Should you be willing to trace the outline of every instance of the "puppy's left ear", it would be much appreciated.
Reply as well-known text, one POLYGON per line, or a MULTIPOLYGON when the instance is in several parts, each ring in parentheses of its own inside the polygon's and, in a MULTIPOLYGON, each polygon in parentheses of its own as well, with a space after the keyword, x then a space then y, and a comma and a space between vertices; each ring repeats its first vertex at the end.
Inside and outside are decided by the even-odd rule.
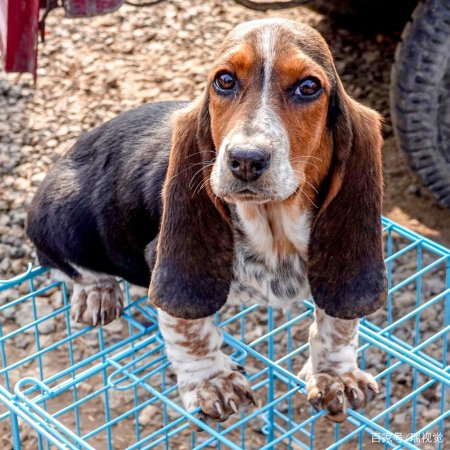
POLYGON ((150 302, 173 316, 185 319, 198 319, 212 315, 221 308, 226 301, 229 292, 232 274, 233 248, 232 232, 224 204, 212 193, 209 181, 211 168, 215 153, 210 132, 210 126, 207 95, 183 109, 177 112, 173 121, 172 144, 169 160, 169 164, 163 188, 163 211, 158 241, 156 261, 152 274, 149 294, 150 302))
POLYGON ((377 113, 353 100, 345 92, 339 80, 338 85, 330 103, 329 124, 333 134, 333 157, 329 176, 321 193, 323 200, 312 228, 308 252, 308 276, 314 302, 330 316, 346 319, 358 318, 372 313, 383 305, 386 299, 386 281, 383 254, 381 219, 382 189, 383 185, 381 159, 381 120, 377 113))

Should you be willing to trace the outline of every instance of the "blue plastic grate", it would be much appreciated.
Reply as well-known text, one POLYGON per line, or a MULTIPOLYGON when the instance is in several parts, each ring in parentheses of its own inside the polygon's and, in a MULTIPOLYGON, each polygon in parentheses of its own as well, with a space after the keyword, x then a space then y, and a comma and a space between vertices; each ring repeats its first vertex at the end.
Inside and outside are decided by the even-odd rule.
POLYGON ((50 280, 47 269, 37 268, 11 280, 0 282, 0 447, 31 449, 67 448, 72 449, 187 449, 191 448, 272 449, 357 449, 400 448, 445 449, 450 445, 450 395, 449 339, 450 323, 450 251, 383 218, 389 286, 388 306, 360 322, 360 364, 377 377, 381 392, 365 411, 351 411, 345 424, 336 425, 307 406, 303 381, 295 376, 308 356, 308 328, 313 319, 313 304, 308 301, 299 302, 289 314, 257 306, 225 308, 217 318, 224 332, 226 352, 245 366, 257 396, 257 405, 217 426, 203 424, 182 408, 176 389, 176 381, 165 355, 162 339, 158 331, 156 314, 144 297, 137 296, 134 288, 123 283, 127 306, 121 319, 104 328, 81 327, 71 321, 66 284, 50 280), (190 428, 189 421, 195 421, 205 431, 195 433, 190 428))

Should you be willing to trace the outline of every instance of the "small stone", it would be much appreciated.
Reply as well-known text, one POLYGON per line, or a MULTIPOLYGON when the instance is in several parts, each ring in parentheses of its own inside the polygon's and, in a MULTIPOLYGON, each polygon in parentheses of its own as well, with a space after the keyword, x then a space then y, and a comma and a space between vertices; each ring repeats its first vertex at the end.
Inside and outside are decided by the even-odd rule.
POLYGON ((52 139, 48 140, 46 144, 48 146, 46 147, 52 148, 56 147, 58 144, 59 143, 57 139, 52 139))
POLYGON ((0 313, 0 318, 2 317, 7 320, 14 320, 16 316, 16 308, 14 307, 8 307, 0 313))
MULTIPOLYGON (((107 391, 108 393, 108 400, 109 408, 118 411, 126 411, 129 403, 133 401, 134 393, 133 389, 125 390, 117 390, 111 389, 107 391)), ((102 401, 105 402, 105 396, 101 394, 102 401)))
POLYGON ((435 419, 440 416, 440 410, 436 408, 432 408, 424 411, 422 413, 423 418, 429 421, 431 421, 435 419))
POLYGON ((19 294, 17 290, 13 289, 8 289, 5 291, 1 291, 0 294, 0 306, 1 306, 14 300, 18 298, 19 298, 19 294))
POLYGON ((341 74, 345 71, 346 63, 345 61, 341 60, 336 60, 335 63, 336 69, 339 74, 341 74))
POLYGON ((85 381, 82 381, 77 384, 77 388, 87 393, 90 393, 94 391, 94 388, 92 384, 85 381))
POLYGON ((148 293, 148 289, 139 286, 131 285, 130 284, 129 290, 130 296, 132 300, 135 300, 140 299, 146 297, 148 293))
MULTIPOLYGON (((15 319, 19 327, 24 327, 52 313, 53 309, 48 303, 44 303, 47 299, 38 297, 35 301, 36 303, 36 311, 37 319, 35 319, 31 302, 26 301, 18 307, 15 319)), ((56 323, 54 317, 51 317, 39 323, 38 328, 40 334, 49 334, 56 330, 56 323)), ((35 332, 35 326, 31 326, 24 331, 28 334, 35 332)))
POLYGON ((421 396, 428 402, 435 402, 439 401, 441 397, 439 389, 436 389, 436 385, 434 385, 434 388, 430 388, 423 391, 422 392, 421 396))
POLYGON ((18 291, 21 297, 22 296, 30 293, 30 287, 28 283, 21 283, 18 288, 18 291))
MULTIPOLYGON (((89 347, 95 349, 96 351, 99 347, 99 341, 98 337, 97 332, 95 329, 83 336, 86 343, 89 347)), ((80 328, 84 328, 88 325, 84 324, 78 324, 80 328)))
POLYGON ((431 402, 428 395, 423 395, 423 391, 422 393, 416 396, 417 403, 420 405, 423 405, 427 410, 429 407, 431 402))
POLYGON ((434 296, 444 291, 445 287, 444 277, 433 276, 435 277, 426 280, 425 279, 423 283, 427 293, 434 296))
POLYGON ((398 295, 396 295, 393 299, 393 305, 398 308, 400 309, 412 307, 414 304, 415 306, 416 298, 416 292, 403 291, 398 295))
POLYGON ((26 270, 26 267, 23 261, 22 261, 18 259, 16 260, 14 260, 11 264, 11 269, 12 269, 14 273, 20 273, 26 270))
POLYGON ((115 78, 110 78, 106 80, 106 85, 108 88, 115 89, 119 87, 118 80, 115 78))
POLYGON ((39 333, 44 335, 49 334, 55 331, 56 329, 56 325, 55 320, 52 318, 41 322, 38 327, 39 333))
POLYGON ((430 325, 433 320, 436 316, 436 312, 435 308, 431 307, 429 307, 425 309, 420 313, 420 318, 423 324, 424 323, 426 325, 430 325))
POLYGON ((33 341, 33 338, 29 335, 23 334, 21 334, 15 338, 14 343, 17 348, 22 349, 26 349, 29 344, 33 341))
POLYGON ((124 327, 124 321, 120 319, 113 321, 107 325, 104 326, 103 329, 106 334, 119 335, 120 337, 120 334, 124 327))
POLYGON ((377 61, 380 57, 380 55, 378 51, 374 50, 372 51, 366 51, 363 56, 364 60, 368 63, 371 64, 377 61))
POLYGON ((119 46, 117 46, 117 50, 125 54, 133 54, 135 50, 135 43, 132 41, 125 41, 124 43, 122 40, 119 46))
POLYGON ((396 413, 393 418, 393 422, 398 425, 402 425, 408 420, 408 416, 406 412, 398 412, 400 413, 396 413))
POLYGON ((34 174, 31 178, 31 182, 35 185, 39 184, 45 178, 46 174, 47 173, 42 172, 34 174))
POLYGON ((52 293, 50 297, 52 305, 54 309, 57 309, 63 306, 63 299, 62 292, 58 290, 57 292, 52 293))
POLYGON ((160 409, 156 406, 152 404, 145 406, 141 411, 140 410, 138 421, 140 426, 146 426, 150 424, 155 422, 155 416, 160 413, 160 409))
MULTIPOLYGON (((73 332, 74 331, 79 331, 85 328, 87 325, 84 324, 79 322, 75 322, 70 315, 70 326, 73 332)), ((87 333, 89 334, 84 335, 84 339, 86 339, 86 337, 91 335, 91 333, 87 333)))

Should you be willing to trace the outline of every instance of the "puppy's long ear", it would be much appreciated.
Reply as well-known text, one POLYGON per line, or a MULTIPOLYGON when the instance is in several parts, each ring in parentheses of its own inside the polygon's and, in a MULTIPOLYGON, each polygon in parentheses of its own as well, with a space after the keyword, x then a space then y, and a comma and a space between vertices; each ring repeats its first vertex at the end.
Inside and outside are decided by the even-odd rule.
POLYGON ((228 296, 232 272, 233 246, 231 228, 227 222, 225 207, 212 193, 209 182, 210 166, 215 154, 210 132, 210 126, 207 99, 190 105, 176 114, 174 120, 171 151, 168 170, 163 188, 163 213, 158 242, 156 263, 152 275, 149 293, 151 302, 173 316, 188 319, 196 319, 212 315, 222 307, 228 296))
POLYGON ((378 114, 348 97, 339 80, 336 92, 332 97, 329 121, 333 134, 333 157, 330 175, 326 183, 322 204, 312 228, 309 247, 308 273, 311 290, 315 303, 330 316, 346 319, 352 319, 370 314, 382 306, 386 298, 385 266, 383 260, 381 220, 382 186, 381 151, 382 139, 380 129, 381 122, 378 114))

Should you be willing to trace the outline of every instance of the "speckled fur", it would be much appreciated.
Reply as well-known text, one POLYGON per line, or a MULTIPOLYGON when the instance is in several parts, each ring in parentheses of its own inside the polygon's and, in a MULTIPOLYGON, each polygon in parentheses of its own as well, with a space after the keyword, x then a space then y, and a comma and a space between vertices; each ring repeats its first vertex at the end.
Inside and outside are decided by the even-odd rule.
MULTIPOLYGON (((263 213, 254 219, 253 235, 250 234, 248 228, 252 227, 251 223, 247 222, 245 217, 239 216, 239 207, 232 207, 232 217, 234 229, 234 247, 235 251, 233 277, 228 300, 229 304, 268 304, 285 309, 289 308, 293 301, 302 298, 307 299, 310 295, 310 291, 306 271, 306 254, 300 250, 288 253, 278 252, 273 248, 273 237, 268 229, 267 218, 263 213), (269 238, 269 242, 263 242, 269 238)), ((307 248, 309 229, 308 219, 303 226, 299 226, 298 234, 303 242, 302 247, 307 248)), ((256 205, 252 207, 263 211, 264 207, 256 205)))

